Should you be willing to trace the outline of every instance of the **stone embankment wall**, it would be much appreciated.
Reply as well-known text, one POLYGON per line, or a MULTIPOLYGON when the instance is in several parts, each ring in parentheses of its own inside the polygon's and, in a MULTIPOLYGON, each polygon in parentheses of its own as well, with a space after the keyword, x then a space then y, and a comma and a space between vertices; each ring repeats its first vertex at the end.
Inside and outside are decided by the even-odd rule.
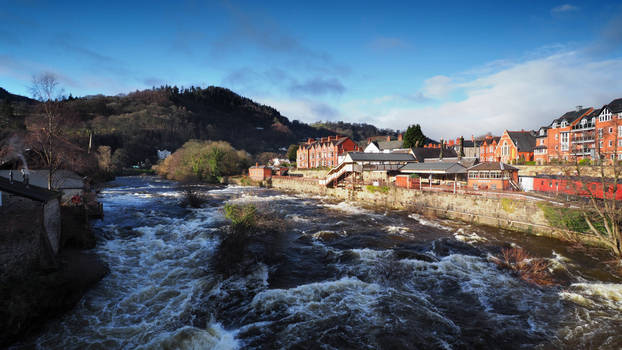
POLYGON ((446 193, 440 192, 428 192, 394 187, 390 187, 387 193, 377 191, 373 193, 365 189, 355 191, 342 188, 328 188, 308 181, 302 182, 295 179, 272 178, 272 188, 287 191, 318 194, 343 200, 355 201, 364 206, 411 210, 424 215, 455 219, 474 224, 490 226, 525 232, 533 234, 559 238, 567 237, 568 232, 549 225, 542 209, 538 204, 539 200, 526 197, 522 199, 515 197, 501 197, 446 193))

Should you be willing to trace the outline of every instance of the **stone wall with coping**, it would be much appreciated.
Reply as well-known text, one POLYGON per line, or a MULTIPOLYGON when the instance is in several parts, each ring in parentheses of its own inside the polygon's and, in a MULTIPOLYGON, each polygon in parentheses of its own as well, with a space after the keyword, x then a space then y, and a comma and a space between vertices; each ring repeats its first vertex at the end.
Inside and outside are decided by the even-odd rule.
POLYGON ((311 193, 331 197, 342 200, 357 201, 361 206, 409 210, 425 215, 454 219, 473 224, 490 226, 557 238, 565 238, 568 232, 549 225, 542 210, 535 199, 508 197, 500 196, 496 197, 490 196, 429 192, 403 188, 391 187, 388 193, 376 192, 371 192, 365 189, 355 191, 342 188, 329 188, 307 182, 298 182, 293 179, 272 179, 272 187, 279 190, 303 193, 311 193))

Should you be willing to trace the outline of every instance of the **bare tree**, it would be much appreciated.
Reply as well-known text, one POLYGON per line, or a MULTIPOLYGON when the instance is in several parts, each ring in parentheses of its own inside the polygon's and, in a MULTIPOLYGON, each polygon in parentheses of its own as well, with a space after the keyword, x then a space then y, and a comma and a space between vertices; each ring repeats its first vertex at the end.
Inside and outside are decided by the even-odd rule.
POLYGON ((36 145, 32 149, 39 157, 43 163, 48 169, 48 189, 53 189, 53 177, 55 172, 63 166, 63 157, 58 146, 62 133, 62 110, 61 102, 63 98, 63 91, 59 86, 58 80, 54 74, 50 73, 44 73, 33 77, 30 89, 34 98, 40 101, 44 120, 32 133, 32 142, 36 145))
POLYGON ((579 209, 588 227, 588 232, 582 233, 590 235, 593 239, 607 247, 618 259, 622 259, 622 206, 616 198, 622 170, 618 162, 619 136, 619 127, 622 123, 615 117, 613 124, 611 133, 604 129, 594 130, 594 167, 582 166, 577 155, 572 156, 571 162, 567 163, 563 172, 565 176, 567 188, 571 188, 576 196, 568 198, 569 206, 579 209), (605 147, 605 142, 613 141, 612 147, 605 147))

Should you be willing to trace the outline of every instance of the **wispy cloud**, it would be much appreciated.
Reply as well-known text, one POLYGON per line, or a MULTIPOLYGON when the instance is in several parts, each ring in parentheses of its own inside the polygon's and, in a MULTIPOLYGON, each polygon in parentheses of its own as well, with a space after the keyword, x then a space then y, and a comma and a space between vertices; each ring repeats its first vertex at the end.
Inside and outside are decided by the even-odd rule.
POLYGON ((554 14, 559 14, 566 13, 575 12, 579 10, 579 7, 576 6, 571 4, 562 4, 551 9, 551 13, 554 14))
MULTIPOLYGON (((447 102, 437 106, 409 107, 389 107, 370 119, 377 125, 399 129, 415 122, 422 124, 425 132, 433 137, 454 137, 460 135, 478 134, 489 131, 499 134, 505 129, 536 129, 577 105, 600 106, 619 96, 622 86, 622 82, 617 77, 622 75, 622 59, 596 60, 577 52, 566 53, 520 62, 496 72, 482 75, 460 83, 456 88, 467 97, 460 100, 447 102)), ((350 115, 367 116, 369 112, 365 110, 346 110, 345 114, 350 115)))
POLYGON ((293 99, 271 98, 258 98, 257 101, 271 106, 277 109, 282 115, 286 116, 291 120, 298 120, 310 123, 320 121, 343 119, 343 116, 338 109, 334 107, 322 102, 304 98, 293 99))
POLYGON ((317 77, 301 82, 297 82, 291 85, 290 90, 294 93, 307 94, 314 95, 337 94, 342 94, 345 90, 344 86, 339 79, 335 78, 323 78, 317 77))

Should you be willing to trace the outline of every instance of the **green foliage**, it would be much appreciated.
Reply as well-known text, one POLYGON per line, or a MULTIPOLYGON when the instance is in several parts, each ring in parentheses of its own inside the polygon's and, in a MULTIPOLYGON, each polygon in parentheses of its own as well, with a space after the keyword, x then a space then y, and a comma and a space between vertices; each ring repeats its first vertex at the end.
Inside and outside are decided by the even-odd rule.
MULTIPOLYGON (((576 232, 583 233, 589 231, 589 227, 581 210, 563 207, 559 207, 544 203, 537 203, 538 207, 542 210, 546 219, 551 226, 576 232)), ((605 232, 603 225, 597 221, 594 222, 595 228, 601 232, 605 232)))
POLYGON ((537 164, 536 163, 535 161, 525 161, 524 164, 525 165, 533 166, 537 164))
POLYGON ((250 163, 250 156, 244 151, 235 150, 231 145, 226 142, 222 142, 190 140, 163 161, 160 165, 156 166, 158 174, 168 178, 183 181, 196 180, 214 183, 218 183, 223 176, 228 176, 240 174, 246 171, 250 163))
POLYGON ((255 226, 257 210, 255 206, 251 204, 241 205, 226 203, 223 210, 227 219, 231 221, 231 227, 233 231, 237 231, 246 230, 251 228, 255 226))
POLYGON ((379 186, 367 185, 366 188, 368 192, 374 193, 378 192, 383 193, 385 194, 389 192, 389 190, 390 190, 388 186, 379 186))
POLYGON ((419 178, 421 177, 417 174, 411 174, 410 173, 409 178, 415 178, 413 179, 419 178))
POLYGON ((589 159, 582 159, 580 160, 579 160, 578 164, 579 166, 583 166, 590 165, 590 163, 591 163, 589 159))
POLYGON ((420 125, 416 124, 417 125, 410 125, 403 136, 403 148, 408 148, 421 147, 424 145, 426 138, 424 134, 422 133, 420 125))
POLYGON ((289 161, 294 162, 297 160, 297 151, 299 147, 297 144, 291 144, 288 148, 287 153, 287 157, 289 161))

